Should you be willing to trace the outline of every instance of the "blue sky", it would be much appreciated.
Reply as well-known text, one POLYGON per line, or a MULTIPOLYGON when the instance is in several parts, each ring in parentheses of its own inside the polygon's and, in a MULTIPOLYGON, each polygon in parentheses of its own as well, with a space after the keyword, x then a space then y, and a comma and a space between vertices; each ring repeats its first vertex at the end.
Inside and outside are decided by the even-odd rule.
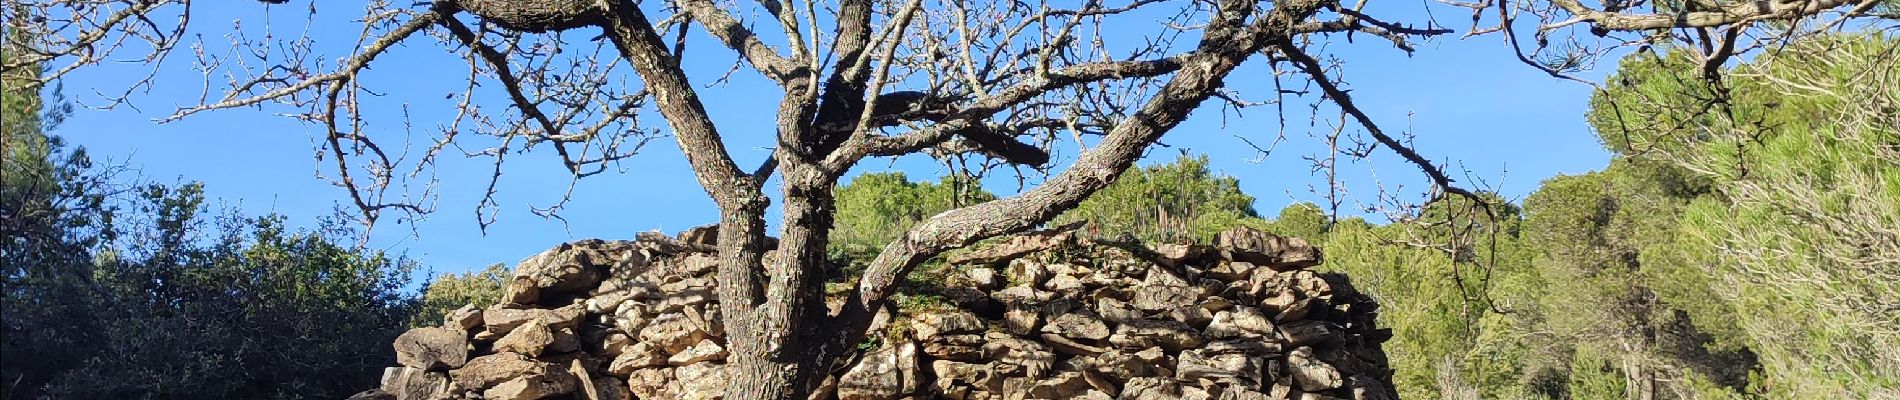
MULTIPOLYGON (((1461 32, 1424 43, 1410 56, 1368 36, 1335 40, 1324 53, 1346 60, 1344 72, 1358 104, 1388 131, 1410 130, 1420 153, 1483 177, 1509 198, 1521 198, 1547 177, 1599 168, 1609 160, 1582 120, 1590 87, 1559 80, 1516 62, 1500 36, 1457 39, 1469 22, 1454 10, 1432 9, 1461 32)), ((563 241, 591 237, 624 238, 646 230, 674 231, 716 221, 717 211, 696 184, 673 140, 656 140, 614 171, 580 181, 563 214, 567 222, 541 219, 528 210, 556 202, 570 182, 551 155, 532 153, 511 159, 501 183, 499 220, 484 234, 478 230, 474 210, 492 166, 485 160, 445 157, 435 170, 441 193, 435 213, 416 224, 379 224, 371 244, 415 257, 438 272, 458 272, 499 262, 511 263, 563 241)), ((82 107, 56 132, 100 157, 127 161, 147 179, 204 181, 209 196, 250 213, 276 212, 305 225, 348 200, 346 192, 316 177, 321 168, 314 156, 317 127, 252 109, 216 111, 161 125, 151 120, 196 100, 204 76, 193 69, 188 49, 161 65, 155 88, 136 97, 138 109, 93 110, 82 107)), ((1262 143, 1273 141, 1280 116, 1265 107, 1224 115, 1210 103, 1164 139, 1172 148, 1156 148, 1144 164, 1169 161, 1182 151, 1208 155, 1217 171, 1240 178, 1244 190, 1258 198, 1256 208, 1268 215, 1293 202, 1318 199, 1309 189, 1325 185, 1301 157, 1325 150, 1310 134, 1323 134, 1334 113, 1321 111, 1322 125, 1308 130, 1305 104, 1288 104, 1289 141, 1264 160, 1236 135, 1262 143)), ((389 95, 372 101, 378 110, 440 110, 442 94, 453 90, 466 66, 427 40, 413 40, 372 67, 363 79, 389 95)), ((749 167, 764 157, 777 90, 765 81, 742 74, 727 85, 706 89, 702 96, 742 165, 749 167)), ((1353 200, 1369 202, 1380 187, 1424 188, 1422 174, 1383 149, 1371 159, 1340 168, 1353 200)), ((82 105, 96 103, 95 91, 116 90, 152 70, 146 65, 110 64, 68 75, 64 92, 82 105)), ((252 1, 235 6, 197 8, 193 28, 215 44, 237 20, 254 26, 268 16, 252 1)), ((323 42, 346 46, 356 38, 358 9, 322 9, 310 31, 323 42)), ((713 80, 731 65, 731 57, 702 44, 697 58, 689 51, 687 66, 697 85, 713 80)), ((934 177, 947 171, 924 157, 864 162, 853 173, 899 169, 914 177, 934 177)), ((1243 90, 1270 85, 1263 63, 1255 60, 1229 78, 1229 86, 1243 90)), ((1388 4, 1388 15, 1419 16, 1430 3, 1388 4)), ((305 5, 274 8, 269 18, 302 20, 305 5)), ((417 125, 431 125, 441 112, 416 111, 417 125)), ((1013 192, 1014 180, 988 182, 992 191, 1013 192)))

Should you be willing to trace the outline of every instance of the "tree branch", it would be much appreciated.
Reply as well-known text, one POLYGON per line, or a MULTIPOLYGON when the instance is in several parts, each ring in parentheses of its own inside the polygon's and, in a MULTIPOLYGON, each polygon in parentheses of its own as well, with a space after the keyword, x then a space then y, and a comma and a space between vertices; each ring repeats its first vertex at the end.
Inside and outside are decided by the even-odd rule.
POLYGON ((1174 72, 1182 68, 1184 61, 1199 54, 1197 52, 1159 59, 1136 61, 1109 61, 1078 64, 1058 69, 1047 74, 1018 83, 993 94, 977 100, 928 127, 896 136, 866 136, 856 141, 847 143, 825 161, 828 168, 841 170, 868 155, 893 156, 912 153, 941 142, 958 133, 974 132, 970 129, 1009 107, 1055 90, 1079 84, 1115 79, 1158 76, 1174 72))
POLYGON ((1588 7, 1575 0, 1551 0, 1551 3, 1574 15, 1579 19, 1601 29, 1621 31, 1636 31, 1675 28, 1711 27, 1767 20, 1790 20, 1817 14, 1827 10, 1859 3, 1863 0, 1809 0, 1787 1, 1739 1, 1721 6, 1719 10, 1682 12, 1671 14, 1645 14, 1602 11, 1588 7))
POLYGON ((746 174, 733 162, 716 128, 676 59, 666 51, 662 40, 636 5, 624 2, 610 6, 607 29, 609 37, 640 76, 659 111, 668 122, 700 184, 723 209, 736 207, 744 195, 738 192, 746 174))
POLYGON ((709 32, 727 46, 737 52, 767 78, 784 86, 789 80, 811 73, 806 67, 782 56, 778 52, 762 42, 756 34, 731 15, 708 0, 680 0, 678 4, 693 20, 705 25, 709 32))
POLYGON ((1319 62, 1286 39, 1281 39, 1275 46, 1278 52, 1308 75, 1342 111, 1350 115, 1371 135, 1379 142, 1422 170, 1433 183, 1447 192, 1457 194, 1482 204, 1488 204, 1483 198, 1472 192, 1455 186, 1454 181, 1444 174, 1441 169, 1405 145, 1399 142, 1379 128, 1375 122, 1354 104, 1347 92, 1341 89, 1327 76, 1319 62))

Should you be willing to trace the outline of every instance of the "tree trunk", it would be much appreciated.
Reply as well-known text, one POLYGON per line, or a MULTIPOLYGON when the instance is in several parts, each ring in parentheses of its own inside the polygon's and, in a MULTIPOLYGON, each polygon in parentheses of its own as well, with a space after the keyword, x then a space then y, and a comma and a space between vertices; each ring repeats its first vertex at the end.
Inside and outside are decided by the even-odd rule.
MULTIPOLYGON (((827 316, 823 300, 823 267, 827 261, 827 246, 834 208, 832 180, 809 166, 787 165, 784 169, 784 218, 777 257, 762 264, 767 279, 758 302, 751 304, 751 312, 744 314, 734 313, 727 316, 727 336, 732 352, 728 372, 731 385, 724 389, 728 400, 804 400, 829 372, 828 367, 839 352, 819 346, 836 331, 824 322, 827 316)), ((763 240, 762 229, 754 237, 763 240)), ((722 271, 722 276, 740 271, 722 271)))

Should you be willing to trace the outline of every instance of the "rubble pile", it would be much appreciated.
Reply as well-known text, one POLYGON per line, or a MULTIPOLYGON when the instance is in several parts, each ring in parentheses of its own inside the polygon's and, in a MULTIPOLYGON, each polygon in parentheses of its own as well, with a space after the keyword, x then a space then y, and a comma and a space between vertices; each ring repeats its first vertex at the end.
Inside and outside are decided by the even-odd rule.
MULTIPOLYGON (((1300 241, 1238 227, 1221 234, 1214 245, 1145 244, 1085 238, 1074 232, 1049 231, 1021 235, 951 257, 940 304, 904 310, 814 397, 850 400, 923 399, 1396 399, 1381 344, 1391 333, 1374 325, 1377 303, 1353 290, 1345 276, 1308 270, 1322 261, 1319 250, 1300 241)), ((561 245, 519 263, 503 304, 480 310, 468 306, 449 315, 441 326, 413 329, 394 342, 400 366, 387 369, 381 386, 351 399, 587 399, 718 399, 725 388, 724 363, 727 356, 718 303, 711 227, 701 227, 674 237, 647 233, 632 241, 585 240, 561 245)))

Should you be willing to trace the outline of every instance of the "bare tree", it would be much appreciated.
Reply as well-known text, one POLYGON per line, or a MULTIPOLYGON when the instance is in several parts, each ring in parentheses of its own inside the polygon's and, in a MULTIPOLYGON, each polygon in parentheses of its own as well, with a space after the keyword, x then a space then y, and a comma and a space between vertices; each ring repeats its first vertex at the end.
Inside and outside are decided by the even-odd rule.
MULTIPOLYGON (((207 87, 199 104, 178 109, 166 121, 211 110, 271 106, 295 110, 288 115, 322 127, 325 160, 371 224, 385 211, 420 213, 431 208, 405 190, 394 200, 384 195, 469 137, 488 137, 496 144, 468 154, 493 157, 498 180, 505 155, 550 146, 575 178, 597 174, 664 134, 678 141, 699 183, 720 209, 718 294, 732 355, 728 399, 803 399, 869 329, 899 280, 930 257, 986 238, 1032 229, 1105 187, 1209 98, 1237 107, 1266 104, 1313 89, 1373 139, 1347 154, 1358 157, 1384 146, 1422 169, 1437 192, 1480 198, 1455 185, 1452 178, 1358 109, 1322 50, 1330 38, 1357 35, 1379 38, 1408 53, 1416 40, 1454 32, 1431 20, 1405 24, 1365 14, 1366 4, 1324 0, 1084 0, 1080 1, 840 0, 835 3, 773 0, 724 4, 708 0, 442 0, 414 5, 371 0, 362 18, 362 34, 346 58, 325 59, 309 36, 255 38, 238 29, 227 49, 200 41, 190 48, 207 87), (928 217, 881 251, 841 305, 827 306, 822 290, 835 183, 867 158, 921 153, 975 155, 994 163, 1051 169, 1050 145, 1066 134, 1085 148, 1069 166, 1019 194, 928 217), (357 78, 400 44, 428 40, 466 60, 467 88, 447 101, 453 113, 417 158, 373 139, 360 99, 382 94, 357 78), (695 27, 741 62, 726 73, 755 73, 778 86, 782 97, 771 118, 776 146, 762 164, 744 169, 727 149, 729 136, 767 134, 721 132, 681 63, 695 27), (1250 101, 1222 86, 1240 64, 1258 59, 1269 64, 1280 89, 1250 101), (782 229, 774 250, 765 230, 768 179, 781 177, 782 229), (500 93, 502 108, 477 98, 483 93, 500 93), (656 114, 665 124, 643 121, 656 114)), ((1865 16, 1874 0, 1692 1, 1681 4, 1608 2, 1594 8, 1569 0, 1524 3, 1486 0, 1452 4, 1474 9, 1472 34, 1501 33, 1515 45, 1519 13, 1539 17, 1538 50, 1550 35, 1577 26, 1663 37, 1676 30, 1728 38, 1701 41, 1733 50, 1738 32, 1822 15, 1865 16), (1493 12, 1497 27, 1478 27, 1493 12)), ((53 64, 50 80, 119 51, 145 52, 148 63, 162 62, 184 39, 193 4, 189 0, 19 0, 5 8, 6 25, 30 52, 5 58, 4 69, 53 64)), ((484 200, 477 213, 492 216, 493 200, 484 200)), ((400 138, 418 137, 406 120, 400 138)), ((1533 62, 1559 76, 1566 70, 1533 62)), ((128 96, 106 96, 116 106, 128 96)))

